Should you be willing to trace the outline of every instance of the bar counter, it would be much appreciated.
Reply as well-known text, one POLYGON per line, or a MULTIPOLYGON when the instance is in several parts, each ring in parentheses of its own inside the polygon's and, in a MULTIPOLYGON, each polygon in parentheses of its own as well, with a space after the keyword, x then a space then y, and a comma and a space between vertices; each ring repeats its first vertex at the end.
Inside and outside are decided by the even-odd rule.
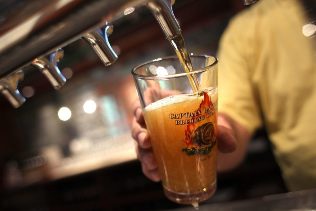
MULTIPOLYGON (((212 210, 229 211, 254 211, 252 210, 261 211, 283 211, 287 210, 298 211, 307 211, 316 210, 316 189, 307 189, 309 190, 304 190, 278 194, 269 195, 255 199, 245 200, 234 202, 223 203, 205 204, 202 203, 199 208, 199 211, 208 211, 212 210)), ((194 210, 194 208, 186 207, 187 208, 175 209, 176 210, 194 210)))

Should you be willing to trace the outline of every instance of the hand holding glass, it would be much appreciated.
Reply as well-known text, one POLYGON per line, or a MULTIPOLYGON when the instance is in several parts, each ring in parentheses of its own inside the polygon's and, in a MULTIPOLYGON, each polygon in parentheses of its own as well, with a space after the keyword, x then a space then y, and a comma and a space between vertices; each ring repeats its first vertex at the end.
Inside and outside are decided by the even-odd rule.
POLYGON ((165 194, 172 201, 183 204, 196 204, 209 198, 213 195, 216 189, 216 173, 217 151, 216 132, 217 134, 217 62, 216 58, 208 56, 191 56, 193 71, 185 73, 179 61, 176 57, 170 57, 151 61, 134 68, 132 72, 144 113, 145 120, 160 173, 165 194), (192 85, 193 82, 197 82, 198 92, 192 85))

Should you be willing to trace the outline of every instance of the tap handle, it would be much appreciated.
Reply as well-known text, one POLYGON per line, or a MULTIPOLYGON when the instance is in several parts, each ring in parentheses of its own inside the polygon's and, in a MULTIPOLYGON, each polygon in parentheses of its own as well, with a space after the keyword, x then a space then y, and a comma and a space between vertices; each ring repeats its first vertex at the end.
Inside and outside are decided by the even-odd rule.
POLYGON ((112 33, 113 29, 113 25, 106 25, 104 29, 104 31, 98 30, 86 33, 83 37, 84 40, 92 47, 95 52, 99 57, 106 67, 112 64, 116 61, 118 57, 109 42, 108 36, 112 33))
POLYGON ((24 74, 23 71, 19 70, 19 71, 14 72, 7 76, 1 79, 0 80, 0 91, 6 98, 11 104, 14 108, 17 108, 21 106, 26 100, 22 95, 17 88, 19 81, 20 81, 24 78, 24 74))
POLYGON ((66 83, 66 79, 63 75, 59 69, 57 65, 59 61, 63 58, 63 50, 59 49, 58 50, 52 53, 47 57, 45 57, 37 58, 32 61, 32 65, 39 69, 46 77, 51 83, 55 89, 59 89, 66 83))

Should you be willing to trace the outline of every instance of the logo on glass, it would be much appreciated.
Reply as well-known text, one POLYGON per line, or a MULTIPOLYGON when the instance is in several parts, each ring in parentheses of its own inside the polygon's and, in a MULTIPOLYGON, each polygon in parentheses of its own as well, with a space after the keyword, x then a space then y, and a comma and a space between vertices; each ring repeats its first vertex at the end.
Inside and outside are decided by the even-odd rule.
MULTIPOLYGON (((206 155, 210 153, 212 148, 215 144, 216 143, 215 132, 215 128, 213 123, 212 122, 208 122, 201 125, 197 127, 196 125, 196 121, 191 121, 193 122, 188 124, 185 130, 185 141, 186 147, 181 150, 186 153, 188 155, 194 155, 198 154, 202 155, 206 155)), ((210 99, 210 98, 206 92, 203 92, 204 98, 199 107, 199 113, 207 118, 211 116, 211 115, 215 115, 214 108, 214 107, 210 99)))

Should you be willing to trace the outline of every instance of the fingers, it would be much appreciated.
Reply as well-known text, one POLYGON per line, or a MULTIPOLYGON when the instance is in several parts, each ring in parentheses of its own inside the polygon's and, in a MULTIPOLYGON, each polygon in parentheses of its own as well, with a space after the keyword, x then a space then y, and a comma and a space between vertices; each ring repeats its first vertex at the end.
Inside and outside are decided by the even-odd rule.
POLYGON ((133 118, 132 123, 132 128, 131 130, 133 139, 135 140, 140 147, 146 149, 151 148, 151 144, 147 130, 140 125, 136 120, 136 118, 133 118))
POLYGON ((160 181, 160 177, 158 171, 157 164, 155 159, 151 148, 151 144, 148 133, 146 129, 146 127, 142 111, 139 101, 138 100, 134 103, 133 107, 134 115, 132 122, 132 126, 131 130, 133 139, 135 140, 137 144, 136 149, 137 156, 141 164, 144 175, 151 180, 156 182, 160 181))
POLYGON ((148 132, 147 132, 143 114, 139 101, 135 101, 135 102, 133 106, 134 110, 134 117, 132 120, 132 126, 131 130, 133 139, 134 139, 141 148, 147 149, 151 147, 151 144, 149 138, 148 132))
POLYGON ((151 180, 155 182, 159 182, 161 179, 158 172, 158 169, 152 170, 147 170, 143 168, 143 164, 142 166, 142 170, 145 176, 151 180))
POLYGON ((145 128, 145 123, 143 114, 142 109, 140 103, 141 102, 137 99, 138 100, 135 100, 132 106, 133 107, 133 111, 134 117, 139 124, 143 127, 145 128))
POLYGON ((154 181, 160 181, 160 178, 158 170, 157 163, 153 154, 153 152, 151 148, 149 149, 144 149, 138 146, 137 146, 136 150, 137 156, 140 161, 142 166, 142 170, 145 176, 154 181))
POLYGON ((139 160, 143 162, 142 163, 146 169, 150 171, 153 170, 157 169, 157 164, 151 148, 149 149, 144 149, 138 146, 137 149, 137 155, 139 160))
MULTIPOLYGON (((132 122, 132 128, 131 130, 133 139, 137 142, 136 150, 137 156, 141 164, 143 173, 149 179, 156 182, 160 181, 160 178, 158 170, 157 163, 154 157, 148 132, 146 129, 146 125, 144 120, 144 116, 142 110, 139 100, 136 100, 133 105, 133 112, 134 116, 132 122)), ((151 84, 151 88, 147 89, 143 96, 146 104, 153 102, 154 99, 159 99, 162 98, 158 96, 160 92, 160 87, 157 87, 157 84, 151 84)))

